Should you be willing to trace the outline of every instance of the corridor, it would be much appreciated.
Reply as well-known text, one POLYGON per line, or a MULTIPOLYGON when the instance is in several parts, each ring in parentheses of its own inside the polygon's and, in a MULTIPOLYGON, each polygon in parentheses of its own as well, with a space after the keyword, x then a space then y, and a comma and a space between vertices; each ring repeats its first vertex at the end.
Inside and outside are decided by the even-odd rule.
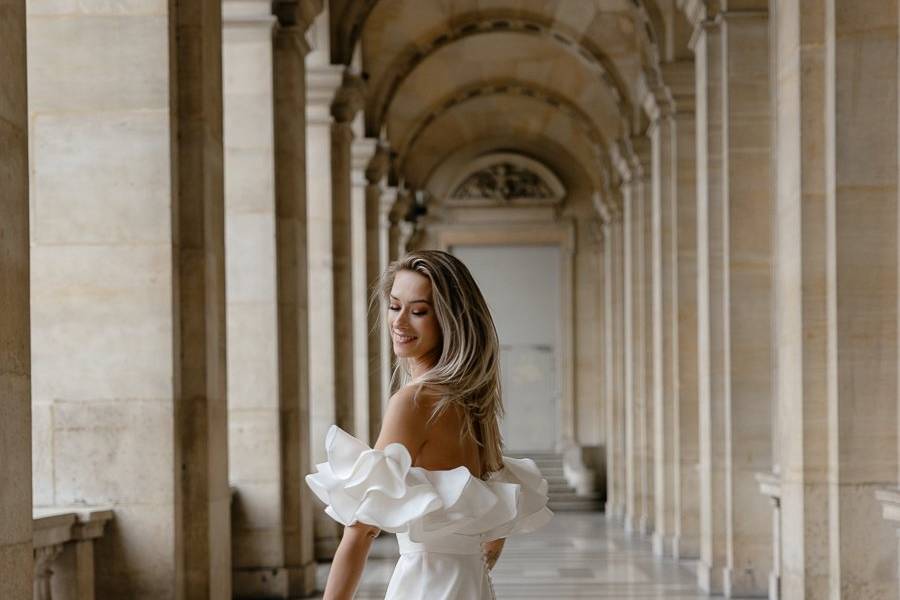
MULTIPOLYGON (((494 572, 494 584, 498 600, 540 599, 544 600, 595 599, 648 599, 689 600, 707 598, 696 591, 695 579, 686 562, 680 565, 671 559, 653 557, 649 543, 638 536, 629 537, 617 523, 608 524, 603 514, 596 512, 558 512, 548 526, 532 534, 510 538, 494 572)), ((396 544, 393 536, 382 536, 373 547, 356 600, 382 600, 395 562, 396 544)), ((324 588, 329 566, 321 563, 317 573, 317 588, 324 588)))

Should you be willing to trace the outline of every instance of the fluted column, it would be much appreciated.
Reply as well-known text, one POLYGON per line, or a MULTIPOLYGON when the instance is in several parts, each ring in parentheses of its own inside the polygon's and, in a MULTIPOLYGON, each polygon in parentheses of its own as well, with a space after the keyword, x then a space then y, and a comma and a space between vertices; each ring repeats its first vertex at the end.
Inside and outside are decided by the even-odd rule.
POLYGON ((721 22, 708 18, 701 23, 694 37, 696 77, 697 184, 698 378, 700 496, 700 559, 698 563, 698 584, 706 593, 721 593, 723 589, 723 574, 726 563, 725 396, 728 384, 727 343, 725 293, 727 256, 724 236, 726 215, 722 185, 722 108, 723 104, 721 22))
POLYGON ((778 409, 778 454, 775 463, 780 475, 781 598, 898 598, 897 537, 893 524, 883 522, 874 490, 882 486, 897 487, 898 468, 897 437, 898 152, 898 4, 873 3, 821 0, 792 5, 771 4, 777 89, 773 96, 776 119, 775 270, 775 385, 778 409))
POLYGON ((0 165, 0 179, 3 183, 3 200, 0 204, 0 329, 1 334, 0 359, 0 445, 5 450, 0 465, 0 481, 4 482, 0 491, 0 575, 0 597, 12 600, 24 600, 32 598, 32 512, 31 371, 29 273, 30 269, 29 229, 28 164, 25 1, 3 0, 0 4, 0 38, 4 39, 4 51, 0 56, 0 77, 3 81, 4 93, 0 95, 0 145, 3 149, 0 165))
MULTIPOLYGON (((397 259, 396 249, 397 249, 398 226, 395 208, 398 202, 399 191, 397 187, 389 185, 383 189, 379 197, 379 271, 383 273, 390 263, 397 259)), ((379 327, 381 343, 381 395, 385 403, 392 394, 392 377, 394 366, 394 359, 391 339, 386 327, 379 327)), ((379 309, 383 316, 388 311, 382 300, 379 309)))

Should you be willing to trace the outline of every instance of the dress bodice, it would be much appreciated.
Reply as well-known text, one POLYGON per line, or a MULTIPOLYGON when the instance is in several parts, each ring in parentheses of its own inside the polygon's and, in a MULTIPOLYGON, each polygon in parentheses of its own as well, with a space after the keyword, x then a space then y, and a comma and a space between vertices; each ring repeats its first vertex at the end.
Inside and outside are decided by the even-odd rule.
POLYGON ((547 507, 547 483, 532 460, 503 457, 503 468, 483 480, 476 477, 464 466, 448 470, 431 470, 413 466, 409 450, 400 443, 391 443, 383 450, 373 449, 333 424, 326 435, 327 461, 317 465, 317 472, 306 476, 307 483, 318 498, 326 504, 326 514, 347 527, 359 521, 398 535, 402 549, 418 543, 423 550, 445 544, 448 548, 473 549, 481 542, 535 530, 549 521, 553 514, 547 507))

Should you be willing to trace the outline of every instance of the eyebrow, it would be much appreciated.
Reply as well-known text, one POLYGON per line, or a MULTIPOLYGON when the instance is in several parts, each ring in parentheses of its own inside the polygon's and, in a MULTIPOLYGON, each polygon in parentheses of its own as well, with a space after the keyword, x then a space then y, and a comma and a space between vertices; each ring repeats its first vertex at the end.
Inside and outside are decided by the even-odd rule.
MULTIPOLYGON (((420 299, 418 300, 414 300, 408 303, 411 303, 409 304, 420 303, 425 303, 429 305, 431 304, 428 300, 420 299)), ((398 300, 400 299, 393 295, 390 295, 390 298, 394 300, 398 300)))

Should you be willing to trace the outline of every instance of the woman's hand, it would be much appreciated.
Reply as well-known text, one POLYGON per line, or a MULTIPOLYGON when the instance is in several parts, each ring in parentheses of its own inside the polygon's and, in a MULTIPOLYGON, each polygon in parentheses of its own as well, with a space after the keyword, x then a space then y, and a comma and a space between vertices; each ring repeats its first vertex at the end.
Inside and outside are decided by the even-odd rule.
POLYGON ((505 538, 502 538, 494 540, 482 544, 483 556, 487 570, 492 570, 500 556, 505 543, 505 538))

